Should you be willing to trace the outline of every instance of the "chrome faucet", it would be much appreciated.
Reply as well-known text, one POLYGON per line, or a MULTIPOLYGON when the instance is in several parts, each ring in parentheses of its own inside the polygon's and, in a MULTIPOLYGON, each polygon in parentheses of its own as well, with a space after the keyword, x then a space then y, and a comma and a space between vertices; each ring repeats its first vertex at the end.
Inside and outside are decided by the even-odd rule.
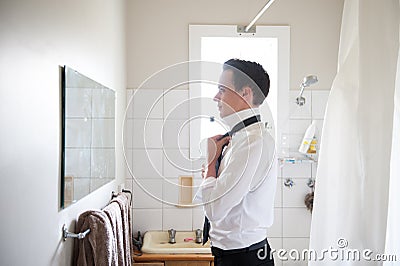
POLYGON ((201 229, 197 229, 195 232, 196 234, 195 243, 202 243, 202 231, 201 229))
POLYGON ((169 241, 168 242, 172 244, 175 244, 176 242, 175 238, 176 232, 177 231, 173 229, 169 229, 171 230, 168 230, 169 237, 169 241))

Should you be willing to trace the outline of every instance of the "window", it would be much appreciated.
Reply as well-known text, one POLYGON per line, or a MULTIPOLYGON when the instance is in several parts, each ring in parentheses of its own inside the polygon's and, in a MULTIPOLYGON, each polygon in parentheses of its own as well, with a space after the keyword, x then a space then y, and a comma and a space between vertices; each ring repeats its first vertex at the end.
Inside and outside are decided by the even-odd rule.
POLYGON ((199 145, 204 139, 217 134, 224 134, 227 130, 222 123, 217 123, 219 116, 216 103, 212 100, 217 91, 216 83, 203 81, 210 80, 205 72, 214 71, 214 75, 220 75, 222 64, 230 58, 237 58, 257 62, 261 64, 270 76, 271 86, 266 103, 260 106, 262 121, 266 123, 269 130, 276 140, 278 155, 280 154, 280 145, 282 122, 288 115, 289 71, 289 26, 257 26, 256 33, 238 33, 237 26, 225 25, 190 25, 189 30, 189 61, 214 62, 213 68, 209 66, 213 63, 203 63, 201 78, 202 82, 189 84, 190 99, 201 99, 198 104, 191 104, 190 115, 192 119, 190 129, 190 158, 200 158, 204 153, 204 145, 199 145))

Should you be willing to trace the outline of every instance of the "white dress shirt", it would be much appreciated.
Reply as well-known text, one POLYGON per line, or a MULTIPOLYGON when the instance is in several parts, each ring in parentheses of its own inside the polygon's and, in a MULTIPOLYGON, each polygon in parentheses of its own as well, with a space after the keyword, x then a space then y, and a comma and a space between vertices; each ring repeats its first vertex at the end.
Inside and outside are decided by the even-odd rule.
MULTIPOLYGON (((267 228, 273 224, 273 213, 274 201, 277 179, 277 161, 274 157, 275 145, 273 138, 264 127, 263 123, 259 122, 251 125, 233 134, 229 145, 225 148, 217 177, 204 178, 196 197, 204 203, 204 211, 211 224, 211 229, 209 233, 211 241, 211 245, 225 250, 243 248, 264 240, 267 235, 267 228)), ((244 110, 225 117, 224 122, 231 128, 243 120, 260 113, 257 108, 244 110)))

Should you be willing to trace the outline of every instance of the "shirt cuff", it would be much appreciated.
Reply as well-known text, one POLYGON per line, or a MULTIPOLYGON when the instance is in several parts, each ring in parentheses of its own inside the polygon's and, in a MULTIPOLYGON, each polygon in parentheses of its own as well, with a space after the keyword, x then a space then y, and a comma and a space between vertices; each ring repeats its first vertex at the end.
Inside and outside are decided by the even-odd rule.
POLYGON ((193 199, 193 202, 196 203, 204 203, 204 199, 205 201, 208 197, 209 192, 210 188, 214 187, 214 185, 217 179, 216 177, 208 177, 204 179, 203 180, 193 199))
POLYGON ((214 177, 210 176, 211 177, 208 177, 204 179, 203 180, 200 186, 200 188, 207 188, 211 186, 214 186, 214 184, 217 179, 218 178, 214 177))

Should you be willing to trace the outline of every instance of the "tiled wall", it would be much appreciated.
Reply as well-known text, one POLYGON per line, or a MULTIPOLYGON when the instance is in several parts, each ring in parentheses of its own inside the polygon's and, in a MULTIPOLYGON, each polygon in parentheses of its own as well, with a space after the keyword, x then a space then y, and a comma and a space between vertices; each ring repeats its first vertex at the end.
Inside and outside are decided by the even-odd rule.
MULTIPOLYGON (((308 248, 311 218, 311 214, 305 206, 304 201, 305 196, 313 190, 307 184, 310 178, 315 179, 317 163, 313 162, 299 161, 295 163, 290 163, 281 162, 275 201, 275 218, 273 226, 269 230, 268 234, 271 246, 277 250, 281 248, 288 252, 293 249, 300 251, 308 248), (285 180, 289 178, 295 183, 291 188, 284 185, 285 180)), ((283 133, 282 148, 287 157, 301 157, 301 154, 297 151, 306 130, 313 120, 316 120, 316 136, 318 141, 320 141, 324 115, 326 105, 329 94, 329 91, 320 91, 306 90, 303 95, 306 99, 306 104, 301 107, 295 104, 295 100, 298 95, 299 91, 290 91, 290 116, 283 133)), ((289 254, 285 254, 289 261, 280 261, 275 257, 276 265, 307 265, 306 261, 299 261, 291 260, 289 254)))
MULTIPOLYGON (((194 230, 203 226, 203 213, 201 207, 189 208, 178 208, 168 203, 178 203, 178 189, 177 184, 179 175, 194 175, 189 170, 192 166, 187 158, 189 153, 189 129, 186 123, 189 117, 188 90, 176 90, 167 92, 162 90, 149 89, 137 91, 129 89, 127 93, 127 101, 135 94, 127 112, 124 135, 126 156, 128 164, 126 186, 134 191, 133 215, 134 231, 165 230, 172 228, 179 230, 194 230)), ((282 248, 287 250, 296 249, 300 251, 308 247, 310 229, 311 213, 305 208, 304 199, 305 195, 311 191, 307 184, 310 178, 315 178, 317 164, 309 162, 298 162, 296 163, 281 163, 280 167, 275 203, 275 219, 274 224, 269 230, 268 235, 272 247, 277 250, 282 248), (291 188, 287 187, 283 184, 287 178, 291 178, 295 184, 291 188)), ((307 90, 304 94, 307 103, 301 108, 294 103, 299 91, 290 91, 290 117, 286 124, 282 141, 283 150, 287 157, 296 157, 300 155, 297 150, 307 128, 311 124, 312 120, 316 120, 317 128, 316 137, 320 140, 324 113, 329 91, 315 91, 307 90)), ((276 265, 307 265, 304 261, 293 261, 281 262, 276 259, 276 265)), ((194 176, 194 185, 200 184, 201 178, 197 172, 194 176)))
POLYGON ((194 230, 203 227, 203 215, 201 207, 191 208, 179 208, 174 206, 178 201, 178 177, 182 175, 194 175, 194 184, 200 184, 200 175, 191 173, 192 165, 188 159, 189 155, 189 128, 187 122, 189 115, 189 106, 187 101, 189 96, 188 90, 182 89, 170 91, 151 89, 144 90, 127 90, 127 100, 134 92, 134 96, 127 112, 126 127, 124 139, 126 144, 125 149, 129 168, 127 172, 126 187, 132 189, 134 193, 133 216, 134 230, 144 232, 148 230, 167 230, 171 228, 179 230, 194 230))

